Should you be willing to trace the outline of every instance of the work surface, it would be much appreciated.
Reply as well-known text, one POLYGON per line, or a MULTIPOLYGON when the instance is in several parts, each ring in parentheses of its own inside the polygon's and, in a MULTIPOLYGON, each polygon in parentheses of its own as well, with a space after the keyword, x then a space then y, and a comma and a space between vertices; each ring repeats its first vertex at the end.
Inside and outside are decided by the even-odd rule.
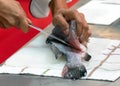
MULTIPOLYGON (((76 86, 120 86, 120 79, 119 79, 114 82, 101 81, 89 80, 74 80, 76 81, 64 79, 52 77, 43 77, 39 76, 27 75, 13 75, 5 74, 1 74, 0 77, 0 86, 71 86, 75 85, 76 86)), ((95 37, 100 37, 105 38, 116 39, 120 40, 120 34, 119 36, 120 30, 120 19, 119 19, 113 23, 112 24, 108 26, 98 25, 90 25, 90 27, 92 31, 92 36, 95 37)), ((90 0, 79 0, 82 1, 78 3, 72 8, 76 8, 90 0)), ((51 25, 48 27, 46 28, 50 28, 53 26, 51 25)))

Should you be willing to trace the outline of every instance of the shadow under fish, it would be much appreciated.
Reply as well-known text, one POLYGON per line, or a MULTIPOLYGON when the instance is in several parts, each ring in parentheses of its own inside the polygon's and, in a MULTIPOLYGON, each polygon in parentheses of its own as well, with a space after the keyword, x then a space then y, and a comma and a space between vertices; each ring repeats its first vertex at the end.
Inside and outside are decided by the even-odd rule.
POLYGON ((68 46, 65 44, 64 44, 61 42, 49 36, 46 41, 46 42, 50 47, 54 53, 56 58, 56 59, 62 56, 64 56, 66 60, 66 63, 63 69, 62 73, 62 77, 69 79, 80 79, 80 78, 85 76, 87 74, 87 70, 86 70, 85 66, 84 66, 82 61, 89 61, 91 57, 86 51, 87 49, 84 45, 80 44, 80 43, 76 34, 75 35, 76 31, 76 24, 75 20, 71 20, 73 21, 69 22, 70 27, 70 31, 68 36, 65 35, 62 30, 60 26, 55 26, 55 27, 52 32, 51 34, 65 41, 73 46, 73 47, 68 46))

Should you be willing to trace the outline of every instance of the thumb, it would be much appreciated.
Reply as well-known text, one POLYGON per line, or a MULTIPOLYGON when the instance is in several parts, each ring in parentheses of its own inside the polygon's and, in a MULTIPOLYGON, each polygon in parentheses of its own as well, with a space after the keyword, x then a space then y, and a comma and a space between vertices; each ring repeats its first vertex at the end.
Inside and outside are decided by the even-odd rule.
POLYGON ((55 26, 58 25, 62 28, 63 32, 67 35, 69 34, 69 25, 65 19, 62 15, 58 15, 54 17, 53 22, 53 23, 55 26))
POLYGON ((29 31, 29 27, 28 24, 31 24, 31 20, 27 18, 22 22, 21 27, 22 31, 26 33, 29 31))

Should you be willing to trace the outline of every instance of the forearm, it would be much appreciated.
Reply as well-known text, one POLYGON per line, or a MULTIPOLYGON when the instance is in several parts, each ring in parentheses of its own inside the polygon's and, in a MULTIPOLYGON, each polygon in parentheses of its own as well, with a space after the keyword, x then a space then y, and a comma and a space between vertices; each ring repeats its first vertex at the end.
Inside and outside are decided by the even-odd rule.
POLYGON ((66 0, 51 0, 50 4, 49 5, 51 9, 53 15, 60 9, 64 9, 68 8, 66 2, 66 0))

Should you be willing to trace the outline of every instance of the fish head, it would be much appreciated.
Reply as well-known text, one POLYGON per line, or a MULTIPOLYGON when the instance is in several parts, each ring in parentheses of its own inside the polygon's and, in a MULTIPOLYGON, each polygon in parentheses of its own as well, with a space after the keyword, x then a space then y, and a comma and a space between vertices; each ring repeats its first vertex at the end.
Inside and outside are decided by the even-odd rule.
POLYGON ((86 76, 87 72, 87 71, 84 65, 80 64, 76 65, 78 66, 71 64, 67 63, 64 67, 62 73, 62 77, 64 77, 66 79, 74 79, 72 80, 80 79, 82 77, 86 76))

